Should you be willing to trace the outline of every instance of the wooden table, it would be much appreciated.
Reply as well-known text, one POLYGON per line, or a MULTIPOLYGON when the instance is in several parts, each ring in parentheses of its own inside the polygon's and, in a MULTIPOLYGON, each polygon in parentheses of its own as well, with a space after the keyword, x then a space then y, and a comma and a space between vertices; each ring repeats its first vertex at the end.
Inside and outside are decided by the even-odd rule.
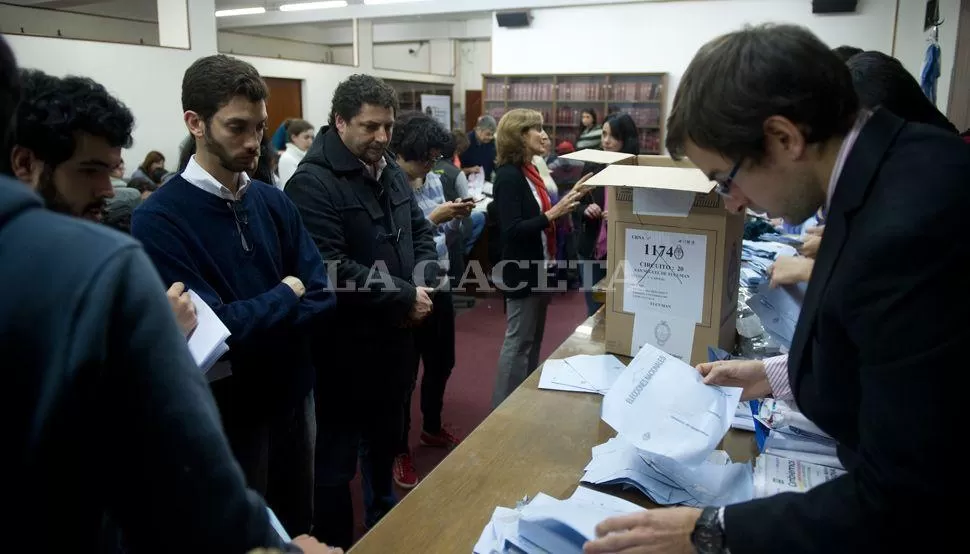
MULTIPOLYGON (((600 418, 601 395, 537 390, 540 371, 536 371, 386 516, 352 548, 351 554, 422 553, 453 553, 469 554, 496 506, 514 507, 518 500, 542 492, 558 498, 568 498, 578 485, 585 466, 591 459, 591 448, 616 435, 600 418)), ((549 358, 556 359, 579 354, 604 354, 604 316, 601 310, 581 325, 549 358)), ((752 459, 756 453, 752 433, 731 430, 721 445, 737 461, 752 459)), ((647 507, 653 506, 644 496, 632 493, 618 495, 647 507)))

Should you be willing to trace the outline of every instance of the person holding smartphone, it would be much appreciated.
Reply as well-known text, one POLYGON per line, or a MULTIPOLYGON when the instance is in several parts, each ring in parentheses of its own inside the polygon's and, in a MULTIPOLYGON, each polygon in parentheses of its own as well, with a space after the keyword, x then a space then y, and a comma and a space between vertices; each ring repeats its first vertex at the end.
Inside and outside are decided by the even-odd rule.
MULTIPOLYGON (((470 199, 446 200, 440 176, 431 169, 451 144, 451 134, 435 120, 419 112, 411 112, 398 117, 389 147, 396 157, 396 161, 406 174, 411 184, 415 200, 434 230, 434 240, 440 268, 446 273, 449 262, 449 245, 460 244, 462 238, 460 222, 471 214, 475 203, 470 199)), ((455 315, 452 296, 446 280, 442 280, 432 296, 433 308, 428 318, 415 327, 415 347, 424 368, 421 390, 421 406, 423 421, 420 443, 424 446, 451 448, 461 441, 443 426, 441 417, 445 387, 455 363, 455 315)), ((393 468, 393 479, 398 486, 409 489, 417 485, 418 477, 411 458, 409 442, 411 399, 417 378, 418 361, 415 357, 409 390, 402 408, 400 440, 393 468)))

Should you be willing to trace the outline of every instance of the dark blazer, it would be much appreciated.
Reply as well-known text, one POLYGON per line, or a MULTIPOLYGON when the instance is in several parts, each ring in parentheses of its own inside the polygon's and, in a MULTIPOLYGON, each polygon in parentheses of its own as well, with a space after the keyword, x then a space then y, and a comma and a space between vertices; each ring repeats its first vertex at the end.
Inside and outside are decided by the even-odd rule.
POLYGON ((920 552, 938 551, 941 542, 955 540, 960 530, 950 525, 962 511, 944 507, 967 489, 957 467, 956 445, 963 441, 963 425, 955 406, 966 405, 963 366, 970 337, 970 308, 966 272, 970 251, 964 223, 970 200, 970 148, 956 136, 926 125, 910 124, 881 109, 867 122, 847 159, 832 200, 825 231, 790 352, 789 376, 796 402, 805 415, 837 440, 847 474, 803 494, 785 494, 728 507, 725 511, 726 542, 732 554, 755 552, 815 553, 844 552, 891 552, 911 543, 920 552))
POLYGON ((545 274, 541 269, 544 258, 541 235, 550 223, 536 201, 524 172, 519 166, 505 164, 496 168, 493 186, 493 203, 495 204, 501 244, 501 257, 494 270, 499 272, 504 286, 503 290, 508 298, 525 298, 540 284, 540 273, 545 274))

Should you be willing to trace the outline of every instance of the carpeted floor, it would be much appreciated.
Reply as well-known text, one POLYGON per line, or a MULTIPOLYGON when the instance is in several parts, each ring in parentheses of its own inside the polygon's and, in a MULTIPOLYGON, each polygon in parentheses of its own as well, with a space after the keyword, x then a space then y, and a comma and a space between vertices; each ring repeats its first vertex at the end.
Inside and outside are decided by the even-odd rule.
MULTIPOLYGON (((456 319, 456 363, 445 394, 443 416, 444 424, 460 436, 465 436, 487 417, 491 410, 491 399, 497 363, 506 328, 503 300, 498 294, 479 298, 473 309, 460 311, 456 319)), ((554 296, 549 308, 540 360, 546 359, 586 318, 586 308, 582 291, 568 291, 554 296)), ((411 440, 413 460, 419 476, 424 477, 447 455, 447 450, 420 446, 418 441, 421 425, 419 385, 415 391, 412 403, 412 419, 411 440)), ((355 480, 353 489, 358 538, 363 534, 362 518, 363 510, 359 481, 355 480)), ((398 489, 399 495, 405 495, 406 491, 398 489)))

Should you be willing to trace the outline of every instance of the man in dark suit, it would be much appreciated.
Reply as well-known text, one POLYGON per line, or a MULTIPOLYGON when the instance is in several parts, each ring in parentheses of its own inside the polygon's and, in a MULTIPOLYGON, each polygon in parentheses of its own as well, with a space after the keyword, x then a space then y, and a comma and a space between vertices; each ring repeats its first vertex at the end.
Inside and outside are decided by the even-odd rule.
POLYGON ((952 496, 958 434, 956 382, 942 371, 964 357, 963 347, 970 338, 970 299, 966 294, 964 266, 970 250, 961 230, 965 207, 970 201, 970 150, 957 136, 929 126, 907 123, 886 110, 861 110, 848 71, 842 61, 809 31, 795 26, 761 26, 732 33, 709 42, 698 52, 680 83, 669 124, 667 147, 674 156, 688 156, 740 209, 751 206, 793 222, 804 220, 822 206, 827 206, 827 224, 792 346, 789 371, 776 374, 759 362, 700 367, 708 383, 744 387, 744 397, 789 396, 803 413, 837 441, 846 474, 801 494, 787 493, 725 507, 664 509, 601 522, 596 531, 602 538, 586 544, 586 553, 619 552, 886 552, 911 544, 926 552, 957 538, 956 511, 941 507, 952 496))

